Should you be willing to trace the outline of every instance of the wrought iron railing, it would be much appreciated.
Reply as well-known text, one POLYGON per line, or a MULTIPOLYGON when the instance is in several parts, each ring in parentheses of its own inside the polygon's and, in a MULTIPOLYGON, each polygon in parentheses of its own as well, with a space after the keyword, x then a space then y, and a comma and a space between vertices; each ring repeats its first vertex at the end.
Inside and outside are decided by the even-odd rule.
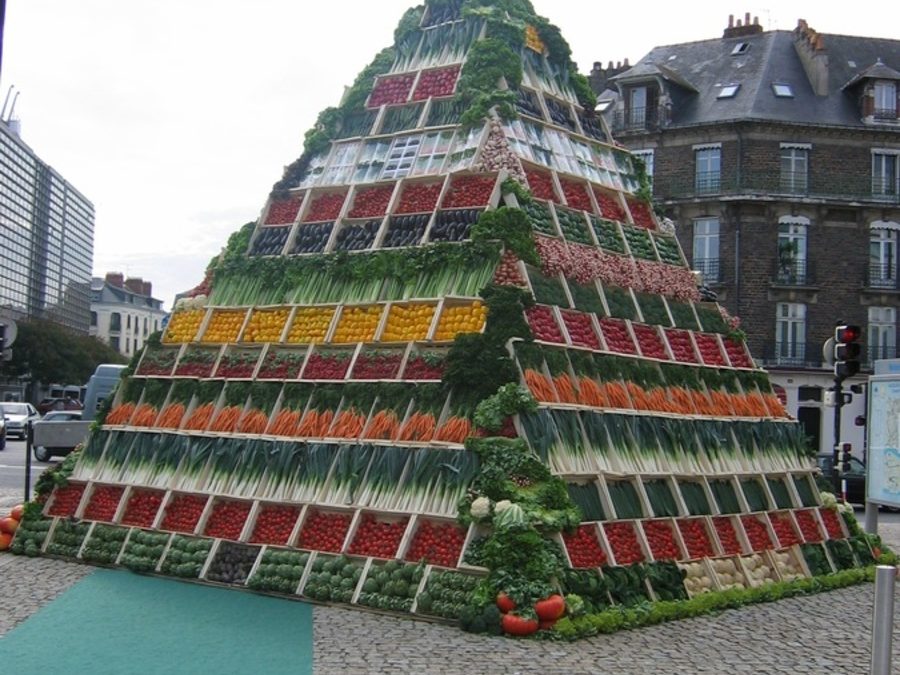
POLYGON ((866 287, 876 289, 896 290, 900 289, 900 285, 898 285, 898 270, 896 264, 892 263, 887 263, 883 264, 877 263, 870 263, 866 280, 866 287))
POLYGON ((864 366, 870 369, 876 360, 894 359, 899 357, 897 345, 881 345, 879 346, 866 346, 864 352, 865 359, 864 366))
POLYGON ((775 342, 765 346, 763 350, 763 361, 766 366, 777 367, 810 368, 819 368, 822 364, 822 343, 792 342, 775 342))
POLYGON ((692 269, 701 272, 703 276, 703 281, 708 284, 713 283, 718 283, 722 281, 720 262, 719 258, 696 258, 693 262, 692 269))
POLYGON ((613 132, 641 131, 648 131, 660 129, 660 111, 658 107, 631 107, 623 110, 615 110, 613 117, 613 132))
POLYGON ((898 193, 898 181, 896 176, 872 176, 872 196, 880 201, 885 200, 890 200, 897 201, 898 193))
POLYGON ((721 192, 722 188, 722 177, 720 171, 696 171, 695 178, 694 188, 697 194, 717 194, 721 192))
POLYGON ((777 285, 794 286, 805 286, 814 283, 813 272, 813 265, 806 260, 795 259, 791 260, 778 260, 775 264, 775 269, 772 282, 777 285))
POLYGON ((876 108, 873 113, 873 119, 885 121, 896 121, 898 118, 898 112, 896 107, 892 108, 876 108))
POLYGON ((789 194, 798 194, 805 195, 808 191, 808 175, 806 171, 781 171, 780 178, 779 188, 781 192, 789 194))

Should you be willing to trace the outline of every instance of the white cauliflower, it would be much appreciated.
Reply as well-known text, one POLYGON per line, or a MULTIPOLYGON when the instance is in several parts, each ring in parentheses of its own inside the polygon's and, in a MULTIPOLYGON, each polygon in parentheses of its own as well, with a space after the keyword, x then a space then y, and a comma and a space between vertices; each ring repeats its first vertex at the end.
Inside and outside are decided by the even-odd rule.
POLYGON ((471 515, 475 518, 480 519, 487 518, 490 514, 491 502, 489 498, 485 497, 478 497, 473 501, 470 509, 471 515))
POLYGON ((500 514, 502 513, 512 506, 512 502, 509 500, 503 500, 495 503, 495 514, 500 514))
POLYGON ((837 508, 837 499, 833 493, 823 491, 819 494, 823 505, 826 508, 833 509, 837 508))

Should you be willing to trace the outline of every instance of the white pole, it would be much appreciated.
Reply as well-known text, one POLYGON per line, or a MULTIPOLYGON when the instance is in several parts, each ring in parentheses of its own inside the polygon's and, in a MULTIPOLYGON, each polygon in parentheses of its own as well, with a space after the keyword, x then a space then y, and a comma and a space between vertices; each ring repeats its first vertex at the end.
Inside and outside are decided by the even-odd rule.
POLYGON ((870 675, 891 675, 891 660, 895 581, 897 577, 897 568, 885 565, 880 565, 876 567, 875 592, 873 615, 872 640, 872 657, 870 675))

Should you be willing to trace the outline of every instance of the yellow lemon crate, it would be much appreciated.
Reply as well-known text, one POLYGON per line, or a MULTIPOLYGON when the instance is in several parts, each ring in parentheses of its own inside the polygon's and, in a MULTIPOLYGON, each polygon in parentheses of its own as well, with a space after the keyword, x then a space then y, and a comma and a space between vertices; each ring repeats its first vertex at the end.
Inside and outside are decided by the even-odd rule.
POLYGON ((444 298, 440 303, 437 313, 438 317, 428 338, 430 341, 439 343, 452 342, 458 334, 469 333, 480 333, 484 331, 487 314, 487 307, 481 299, 444 298))

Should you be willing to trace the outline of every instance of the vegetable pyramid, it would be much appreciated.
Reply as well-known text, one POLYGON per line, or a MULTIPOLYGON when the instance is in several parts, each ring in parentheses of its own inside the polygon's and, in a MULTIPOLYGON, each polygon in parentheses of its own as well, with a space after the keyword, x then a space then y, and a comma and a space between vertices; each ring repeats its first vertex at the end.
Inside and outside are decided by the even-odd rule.
POLYGON ((591 615, 609 607, 798 579, 843 568, 871 561, 867 543, 850 537, 843 519, 820 501, 802 436, 748 353, 732 318, 701 297, 678 242, 653 213, 644 167, 612 140, 558 30, 523 0, 431 0, 403 15, 392 47, 378 54, 335 108, 326 109, 306 136, 305 151, 276 184, 257 221, 239 231, 212 265, 208 282, 179 304, 161 338, 148 346, 118 390, 104 420, 44 509, 53 522, 43 547, 48 552, 185 578, 457 621, 467 630, 521 634, 553 627, 562 612, 591 615))

